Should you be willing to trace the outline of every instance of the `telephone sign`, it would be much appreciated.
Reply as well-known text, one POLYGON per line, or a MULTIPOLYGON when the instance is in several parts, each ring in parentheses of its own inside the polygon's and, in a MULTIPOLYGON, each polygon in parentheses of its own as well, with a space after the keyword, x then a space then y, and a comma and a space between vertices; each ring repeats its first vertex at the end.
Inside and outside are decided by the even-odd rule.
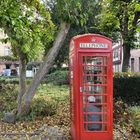
POLYGON ((107 48, 109 46, 106 44, 102 44, 104 43, 100 44, 102 43, 80 43, 80 48, 107 48))

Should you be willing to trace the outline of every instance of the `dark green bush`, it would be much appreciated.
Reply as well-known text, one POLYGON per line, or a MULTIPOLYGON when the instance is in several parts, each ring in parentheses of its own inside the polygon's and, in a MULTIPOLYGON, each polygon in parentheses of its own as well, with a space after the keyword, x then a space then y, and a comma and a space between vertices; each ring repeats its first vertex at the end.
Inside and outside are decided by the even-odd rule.
MULTIPOLYGON (((68 72, 67 70, 57 70, 51 73, 46 75, 42 81, 42 83, 52 83, 56 85, 60 85, 67 84, 69 83, 68 72)), ((19 77, 11 77, 13 76, 9 77, 1 76, 0 79, 0 88, 2 84, 19 84, 19 77)), ((28 85, 32 80, 32 78, 27 78, 26 81, 28 85)))
MULTIPOLYGON (((130 99, 134 99, 134 98, 140 101, 140 73, 115 73, 114 76, 114 84, 113 82, 114 88, 114 96, 116 97, 120 97, 130 99)), ((60 85, 64 84, 68 84, 69 83, 68 72, 69 71, 62 71, 58 70, 60 71, 55 71, 55 72, 50 74, 45 77, 44 81, 48 83, 50 82, 54 84, 60 85)))
MULTIPOLYGON (((117 97, 121 97, 128 98, 130 99, 131 97, 137 99, 137 101, 140 101, 140 73, 115 73, 114 76, 114 84, 113 82, 114 88, 114 96, 117 97)), ((60 85, 69 84, 69 80, 68 71, 66 70, 58 70, 50 74, 46 75, 42 82, 43 83, 52 83, 56 85, 60 85)), ((8 77, 0 77, 0 90, 2 87, 2 85, 9 84, 17 84, 19 83, 19 79, 14 77, 6 78, 8 77)), ((31 78, 28 78, 27 81, 28 83, 31 82, 31 78)))
MULTIPOLYGON (((2 83, 3 84, 19 84, 19 78, 17 77, 12 77, 14 76, 9 77, 1 76, 0 79, 0 87, 2 83)), ((27 81, 27 84, 31 82, 32 78, 27 78, 26 83, 27 81)))
MULTIPOLYGON (((138 102, 139 104, 140 98, 140 73, 115 73, 114 76, 114 84, 113 82, 114 88, 113 86, 114 90, 114 95, 115 99, 117 97, 121 97, 131 101, 138 102)), ((60 85, 64 84, 68 84, 69 82, 68 71, 62 71, 58 70, 60 71, 55 71, 55 72, 50 74, 45 77, 45 82, 49 83, 50 82, 54 84, 60 85)))
POLYGON ((65 70, 61 71, 63 70, 59 70, 57 71, 56 71, 50 74, 46 75, 43 81, 44 82, 48 83, 52 83, 56 85, 61 85, 70 83, 69 82, 68 73, 69 72, 65 70))
MULTIPOLYGON (((140 101, 140 73, 115 73, 114 76, 114 84, 113 82, 114 88, 114 97, 117 98, 115 97, 120 97, 125 98, 131 100, 140 101)), ((43 81, 45 81, 47 83, 52 83, 58 85, 68 84, 69 82, 68 71, 64 71, 58 70, 60 71, 55 71, 55 72, 50 74, 45 77, 43 81)))
POLYGON ((116 97, 120 97, 124 98, 131 99, 133 100, 134 98, 138 101, 140 101, 140 73, 115 73, 114 76, 114 96, 116 97))

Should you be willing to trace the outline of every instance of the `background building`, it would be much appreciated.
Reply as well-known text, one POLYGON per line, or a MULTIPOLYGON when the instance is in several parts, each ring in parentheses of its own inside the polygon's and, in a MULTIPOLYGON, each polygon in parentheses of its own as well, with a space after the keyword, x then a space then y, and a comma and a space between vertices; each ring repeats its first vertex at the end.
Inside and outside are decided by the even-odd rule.
MULTIPOLYGON (((113 68, 114 72, 121 72, 122 70, 123 54, 123 49, 121 43, 119 43, 113 46, 113 68)), ((131 54, 130 59, 129 66, 129 70, 132 72, 140 72, 140 49, 132 49, 130 53, 131 54)))
POLYGON ((130 63, 130 70, 133 72, 140 72, 140 49, 133 49, 135 50, 131 50, 131 54, 130 63))
POLYGON ((113 71, 116 72, 121 72, 122 70, 122 61, 123 55, 122 50, 122 46, 121 42, 118 43, 113 46, 113 71))
MULTIPOLYGON (((140 49, 134 49, 135 50, 131 50, 130 66, 130 70, 133 72, 140 72, 140 49)), ((135 45, 139 48, 140 48, 140 32, 137 32, 136 35, 137 42, 136 40, 135 45)))
MULTIPOLYGON (((6 76, 16 76, 17 74, 17 68, 19 64, 18 62, 14 61, 6 60, 6 56, 7 57, 13 56, 12 55, 10 43, 3 43, 1 40, 0 43, 0 75, 3 76, 1 75, 6 76)), ((0 40, 5 39, 7 37, 2 29, 0 29, 0 40)))
MULTIPOLYGON (((10 57, 12 58, 11 46, 10 43, 3 43, 1 40, 6 38, 7 37, 2 29, 0 29, 0 76, 18 76, 19 74, 19 61, 11 60, 7 60, 6 57, 9 58, 7 57, 11 58, 10 57)), ((27 77, 33 77, 36 73, 38 69, 40 64, 42 63, 40 62, 31 62, 27 65, 26 76, 27 77)))

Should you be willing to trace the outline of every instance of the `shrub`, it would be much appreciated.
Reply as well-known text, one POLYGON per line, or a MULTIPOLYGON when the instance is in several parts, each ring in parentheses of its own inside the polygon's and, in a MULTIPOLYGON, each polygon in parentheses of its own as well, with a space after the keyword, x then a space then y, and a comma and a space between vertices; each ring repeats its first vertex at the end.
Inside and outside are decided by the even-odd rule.
POLYGON ((16 101, 18 93, 18 86, 13 84, 2 84, 1 82, 0 87, 0 117, 3 117, 4 113, 4 112, 8 112, 16 108, 17 108, 17 103, 16 101))
MULTIPOLYGON (((8 77, 3 76, 1 77, 0 78, 0 87, 2 83, 3 84, 19 84, 19 78, 17 77, 12 77, 14 76, 8 77)), ((26 79, 27 84, 31 82, 32 78, 27 78, 27 81, 26 79)))
MULTIPOLYGON (((140 87, 139 89, 140 81, 140 73, 115 73, 114 76, 114 84, 113 82, 114 88, 114 96, 116 97, 120 97, 124 98, 129 99, 132 101, 134 99, 136 101, 140 101, 140 87)), ((58 85, 68 84, 69 82, 68 71, 65 70, 61 71, 63 70, 59 70, 54 72, 50 74, 49 74, 44 78, 43 82, 50 83, 52 83, 58 85)))
POLYGON ((39 97, 35 99, 34 98, 33 104, 31 106, 31 110, 30 114, 33 114, 35 116, 41 116, 39 115, 43 116, 46 115, 51 116, 55 114, 56 114, 58 102, 57 102, 53 100, 47 101, 42 97, 39 98, 39 97))
POLYGON ((130 107, 130 110, 132 118, 132 123, 133 127, 136 132, 140 133, 140 106, 132 106, 134 107, 130 107))
MULTIPOLYGON (((140 87, 139 89, 140 81, 140 73, 115 73, 114 76, 114 84, 113 82, 114 88, 114 94, 115 98, 118 97, 120 97, 128 99, 132 101, 134 100, 135 101, 140 101, 140 87)), ((44 81, 47 83, 51 82, 52 83, 58 85, 68 84, 69 82, 68 71, 64 70, 63 71, 59 70, 60 71, 55 71, 55 72, 50 74, 45 77, 44 81)))
POLYGON ((115 73, 114 76, 114 93, 115 97, 119 97, 120 95, 120 97, 130 99, 128 100, 140 101, 140 87, 139 89, 140 81, 140 73, 115 73))
MULTIPOLYGON (((54 72, 46 75, 44 79, 43 78, 42 83, 52 83, 56 85, 62 85, 67 84, 69 83, 68 72, 67 70, 58 70, 54 72)), ((5 77, 4 76, 0 77, 0 89, 1 89, 3 84, 19 84, 19 78, 17 77, 11 77, 13 76, 9 77, 5 77)), ((27 78, 26 81, 28 85, 32 80, 32 78, 27 78)))
POLYGON ((46 75, 43 81, 44 82, 48 83, 52 83, 56 85, 61 85, 70 83, 69 82, 68 75, 68 71, 65 70, 61 71, 63 70, 59 70, 57 71, 56 71, 50 74, 46 75))

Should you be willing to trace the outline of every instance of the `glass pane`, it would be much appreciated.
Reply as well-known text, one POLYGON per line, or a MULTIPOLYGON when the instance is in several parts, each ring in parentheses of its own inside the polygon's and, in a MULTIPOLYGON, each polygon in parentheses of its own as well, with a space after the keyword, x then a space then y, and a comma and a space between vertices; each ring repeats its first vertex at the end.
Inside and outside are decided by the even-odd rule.
MULTIPOLYGON (((83 91, 84 93, 93 94, 106 94, 107 92, 107 87, 105 86, 97 85, 89 86, 85 85, 87 86, 83 86, 83 91)), ((90 84, 91 84, 91 83, 90 82, 90 84)))
POLYGON ((103 67, 102 70, 102 74, 107 74, 107 67, 103 67))
POLYGON ((83 82, 89 84, 95 84, 93 83, 98 84, 107 84, 107 80, 106 76, 102 76, 98 75, 100 76, 96 75, 95 76, 93 75, 84 75, 83 78, 83 82))
POLYGON ((84 57, 83 58, 83 66, 82 79, 83 85, 82 89, 83 95, 83 105, 84 129, 87 131, 103 131, 107 130, 107 96, 103 94, 107 94, 107 57, 98 57, 90 56, 86 56, 84 57), (91 95, 92 93, 92 97, 91 95))
POLYGON ((107 103, 107 96, 103 95, 105 96, 83 96, 83 104, 92 104, 90 105, 95 104, 103 104, 107 103))
POLYGON ((93 124, 89 123, 88 126, 88 130, 91 131, 101 131, 102 127, 102 124, 93 124))
POLYGON ((107 103, 107 96, 97 96, 95 97, 96 99, 96 103, 107 103))
POLYGON ((83 60, 84 64, 93 65, 107 65, 107 58, 106 57, 102 57, 90 56, 84 56, 84 60, 83 58, 84 62, 83 60))
POLYGON ((97 112, 102 112, 107 113, 107 106, 108 105, 104 104, 91 103, 89 104, 84 104, 84 112, 94 112, 92 113, 97 112))
POLYGON ((83 66, 83 74, 90 74, 88 75, 93 74, 107 74, 107 67, 105 66, 99 66, 101 65, 97 66, 91 66, 93 65, 89 66, 85 65, 87 66, 83 66))
POLYGON ((83 66, 83 73, 86 74, 100 74, 104 69, 100 66, 94 66, 90 65, 92 66, 83 66))
POLYGON ((107 124, 99 124, 93 123, 95 124, 89 123, 90 124, 84 123, 84 130, 87 131, 107 131, 107 124))
POLYGON ((86 115, 85 113, 84 118, 84 128, 85 130, 96 131, 107 130, 107 127, 104 126, 107 126, 107 114, 90 114, 86 115))

